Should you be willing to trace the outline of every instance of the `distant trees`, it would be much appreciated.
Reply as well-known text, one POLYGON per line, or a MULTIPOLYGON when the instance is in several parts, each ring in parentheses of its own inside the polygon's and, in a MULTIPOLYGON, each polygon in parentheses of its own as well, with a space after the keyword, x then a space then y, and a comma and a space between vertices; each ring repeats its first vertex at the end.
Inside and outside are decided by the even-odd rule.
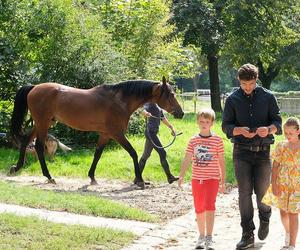
POLYGON ((159 0, 130 0, 126 1, 110 0, 97 1, 93 0, 0 0, 0 99, 11 99, 18 87, 25 84, 49 81, 55 81, 74 86, 86 88, 106 82, 117 82, 124 79, 135 78, 161 79, 163 74, 171 78, 189 77, 208 68, 213 110, 221 111, 219 75, 219 59, 226 58, 222 63, 222 69, 238 68, 241 64, 249 62, 256 64, 260 70, 260 79, 264 87, 269 88, 273 80, 278 76, 299 78, 300 64, 298 56, 300 51, 300 4, 298 0, 290 0, 284 1, 274 0, 258 1, 216 0, 212 1, 188 0, 175 0, 171 1, 159 0))
POLYGON ((209 77, 211 93, 211 102, 212 108, 216 111, 221 111, 220 91, 218 65, 218 59, 226 40, 226 28, 223 20, 224 18, 224 13, 225 1, 213 1, 187 0, 173 0, 173 9, 172 7, 173 14, 172 21, 176 24, 178 32, 183 34, 185 45, 192 44, 197 47, 201 48, 201 52, 207 59, 208 63, 209 77))
POLYGON ((169 15, 169 5, 166 1, 158 0, 154 0, 150 1, 146 0, 135 0, 125 1, 109 0, 100 6, 103 19, 103 24, 106 29, 111 35, 113 40, 118 48, 127 58, 129 67, 133 74, 133 77, 159 79, 164 75, 172 77, 173 75, 180 74, 191 76, 197 66, 195 62, 194 55, 192 48, 183 48, 181 39, 177 36, 171 37, 174 27, 168 23, 169 15))
POLYGON ((280 0, 265 0, 267 1, 254 0, 250 1, 246 0, 216 0, 212 1, 192 0, 172 0, 172 21, 176 24, 178 33, 183 35, 185 45, 192 44, 199 48, 202 55, 206 56, 209 74, 212 108, 216 111, 221 111, 220 98, 219 75, 218 68, 219 58, 225 56, 227 62, 237 68, 241 65, 249 62, 258 66, 260 73, 260 79, 264 87, 270 88, 271 82, 277 77, 280 72, 290 74, 296 77, 300 77, 299 59, 300 45, 300 31, 299 27, 300 9, 300 2, 296 0, 278 1, 280 0))
POLYGON ((237 66, 247 62, 251 62, 255 64, 259 67, 259 75, 261 82, 264 87, 269 89, 273 80, 281 73, 300 77, 300 62, 299 58, 300 52, 300 2, 297 0, 289 0, 285 1, 275 0, 269 0, 263 1, 257 0, 247 1, 229 1, 227 9, 228 14, 227 27, 230 30, 226 48, 226 53, 231 56, 233 64, 237 66))
POLYGON ((96 2, 92 1, 52 0, 2 0, 0 4, 0 84, 2 98, 6 99, 11 97, 20 85, 49 81, 54 81, 78 87, 86 88, 106 82, 114 82, 131 78, 138 78, 161 79, 163 74, 171 77, 175 74, 183 74, 190 75, 197 64, 193 64, 194 56, 192 49, 182 47, 180 38, 170 36, 174 26, 167 23, 169 12, 168 5, 163 0, 143 1, 108 1, 96 2))

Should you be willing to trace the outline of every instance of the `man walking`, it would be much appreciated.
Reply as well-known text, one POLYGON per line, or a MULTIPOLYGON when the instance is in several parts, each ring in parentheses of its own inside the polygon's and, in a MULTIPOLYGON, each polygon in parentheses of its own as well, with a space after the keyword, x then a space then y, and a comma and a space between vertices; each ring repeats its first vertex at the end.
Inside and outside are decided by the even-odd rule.
POLYGON ((258 239, 263 240, 267 237, 269 230, 269 221, 271 214, 271 208, 261 202, 263 196, 268 188, 270 181, 271 166, 270 153, 270 144, 274 144, 274 138, 273 134, 282 134, 281 128, 282 122, 279 108, 275 97, 271 92, 257 85, 258 75, 258 68, 251 64, 244 64, 238 71, 238 79, 240 83, 240 88, 231 93, 227 99, 225 105, 222 120, 222 127, 223 131, 231 140, 234 145, 233 152, 233 158, 239 194, 239 207, 241 219, 242 235, 240 242, 236 245, 236 249, 246 249, 254 246, 254 232, 255 226, 253 221, 254 211, 252 201, 252 194, 254 189, 259 214, 260 224, 258 232, 258 239))

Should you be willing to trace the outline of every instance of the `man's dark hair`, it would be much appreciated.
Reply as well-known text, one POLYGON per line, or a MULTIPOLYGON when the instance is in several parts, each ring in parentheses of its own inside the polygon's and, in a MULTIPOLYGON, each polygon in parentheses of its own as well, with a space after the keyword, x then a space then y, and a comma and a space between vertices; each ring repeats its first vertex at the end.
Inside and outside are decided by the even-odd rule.
POLYGON ((238 72, 238 76, 239 80, 244 80, 248 81, 249 80, 256 79, 258 76, 258 68, 256 66, 249 63, 247 64, 245 64, 239 68, 238 72))

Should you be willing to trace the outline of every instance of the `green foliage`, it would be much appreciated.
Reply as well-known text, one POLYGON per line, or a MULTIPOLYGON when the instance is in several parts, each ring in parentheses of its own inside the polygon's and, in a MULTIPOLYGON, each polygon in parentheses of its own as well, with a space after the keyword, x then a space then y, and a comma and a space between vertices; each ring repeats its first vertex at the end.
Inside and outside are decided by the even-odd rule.
POLYGON ((196 65, 194 58, 195 56, 193 48, 181 48, 181 38, 171 38, 170 35, 173 31, 174 27, 167 22, 169 18, 169 9, 168 2, 159 0, 147 1, 143 0, 133 1, 125 1, 121 2, 116 0, 111 1, 107 1, 101 5, 101 11, 103 18, 103 23, 112 36, 113 40, 128 60, 130 69, 133 73, 132 77, 156 79, 161 79, 162 75, 171 77, 178 74, 189 75, 195 72, 196 65))
POLYGON ((176 23, 179 32, 183 32, 185 44, 193 44, 197 47, 201 48, 202 53, 206 55, 217 54, 223 46, 225 42, 226 35, 226 31, 223 20, 223 10, 225 3, 224 1, 207 1, 191 0, 187 1, 181 0, 173 0, 173 10, 174 14, 171 20, 176 23))
POLYGON ((200 49, 202 54, 207 58, 208 62, 209 75, 211 95, 211 107, 216 111, 221 111, 220 90, 219 84, 218 63, 218 59, 221 51, 225 43, 227 32, 226 25, 224 21, 224 16, 226 13, 225 8, 226 1, 207 1, 191 0, 187 1, 183 0, 173 0, 172 10, 173 14, 171 21, 177 25, 177 32, 183 33, 184 39, 184 44, 192 44, 200 49))
POLYGON ((25 83, 33 83, 49 81, 54 81, 74 86, 86 88, 103 83, 104 81, 115 82, 127 77, 130 73, 127 66, 127 62, 123 55, 115 49, 109 35, 101 25, 101 21, 98 15, 91 13, 80 7, 73 5, 72 1, 54 0, 39 1, 29 0, 19 1, 9 0, 2 4, 2 16, 0 28, 0 51, 6 51, 5 57, 1 57, 0 65, 4 65, 0 70, 0 77, 2 76, 13 85, 9 93, 5 88, 5 93, 9 94, 17 89, 18 86, 25 83), (16 80, 18 75, 22 75, 24 79, 16 80), (8 67, 13 64, 17 66, 14 67, 8 67), (23 71, 19 70, 20 66, 23 71))
POLYGON ((30 83, 36 83, 54 81, 73 86, 87 88, 106 82, 114 83, 126 79, 138 78, 161 79, 162 75, 172 77, 181 74, 189 76, 194 72, 197 65, 193 63, 195 57, 194 48, 182 48, 180 38, 170 38, 174 27, 167 23, 169 16, 169 4, 162 0, 148 1, 141 0, 137 1, 88 1, 84 2, 68 0, 26 0, 22 1, 12 0, 0 1, 0 84, 1 94, 4 99, 11 99, 19 86, 30 83))
POLYGON ((17 55, 5 38, 1 38, 1 31, 0 34, 0 89, 0 96, 1 100, 7 100, 12 99, 17 89, 20 85, 24 84, 26 77, 24 77, 26 73, 24 65, 24 61, 20 58, 19 59, 17 55))
POLYGON ((10 115, 13 109, 13 103, 9 101, 1 101, 0 104, 0 132, 8 132, 8 129, 10 125, 10 115))
POLYGON ((128 128, 128 134, 133 135, 142 135, 144 133, 145 127, 145 121, 142 116, 140 111, 142 110, 138 110, 132 114, 129 121, 128 128))
POLYGON ((228 5, 227 26, 230 31, 228 38, 227 53, 232 59, 233 64, 237 67, 245 63, 250 62, 259 66, 260 74, 260 79, 264 87, 269 88, 273 79, 278 76, 279 72, 283 72, 296 74, 300 72, 298 56, 300 49, 299 17, 300 11, 299 0, 278 1, 271 0, 265 1, 255 0, 253 1, 230 1, 230 4, 228 5))
POLYGON ((10 118, 13 107, 12 103, 9 101, 1 101, 0 104, 0 133, 4 133, 5 135, 6 136, 0 137, 0 146, 12 146, 12 142, 8 139, 8 135, 10 126, 10 118))
POLYGON ((296 33, 288 23, 291 19, 290 18, 296 14, 294 7, 296 1, 292 0, 286 1, 258 1, 233 1, 228 10, 230 20, 228 20, 230 26, 231 34, 229 42, 235 50, 233 55, 234 60, 239 65, 245 62, 252 61, 256 62, 260 58, 267 65, 274 63, 280 51, 284 46, 296 41, 296 33))

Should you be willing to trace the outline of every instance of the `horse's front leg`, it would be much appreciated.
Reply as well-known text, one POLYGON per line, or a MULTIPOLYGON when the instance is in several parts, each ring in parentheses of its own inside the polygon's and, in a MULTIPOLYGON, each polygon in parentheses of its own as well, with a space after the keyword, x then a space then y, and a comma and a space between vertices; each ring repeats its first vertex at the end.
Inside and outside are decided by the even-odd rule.
POLYGON ((91 179, 91 185, 96 185, 98 184, 95 178, 95 172, 97 164, 106 145, 109 140, 110 139, 104 136, 100 135, 98 142, 98 144, 96 150, 94 154, 94 158, 89 171, 88 174, 88 175, 91 179))
POLYGON ((123 134, 120 135, 114 138, 115 140, 119 142, 124 149, 128 152, 133 160, 135 173, 136 181, 136 185, 143 189, 145 188, 145 184, 142 178, 142 177, 138 162, 138 158, 137 154, 135 150, 127 139, 123 134))

